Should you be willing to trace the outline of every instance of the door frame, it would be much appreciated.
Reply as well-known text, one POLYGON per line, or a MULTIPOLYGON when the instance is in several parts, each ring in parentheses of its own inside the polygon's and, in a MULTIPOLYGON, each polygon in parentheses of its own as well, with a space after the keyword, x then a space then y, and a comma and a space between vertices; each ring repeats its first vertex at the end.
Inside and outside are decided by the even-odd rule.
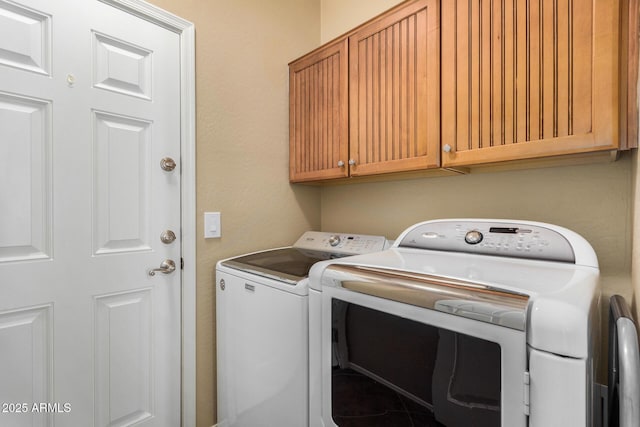
POLYGON ((181 312, 182 316, 181 335, 181 418, 183 427, 195 426, 196 422, 196 252, 196 185, 195 172, 196 168, 195 153, 196 146, 195 107, 195 29, 194 24, 142 0, 98 0, 178 34, 180 41, 180 103, 181 115, 180 119, 181 183, 181 235, 182 239, 181 256, 183 263, 181 274, 181 312))

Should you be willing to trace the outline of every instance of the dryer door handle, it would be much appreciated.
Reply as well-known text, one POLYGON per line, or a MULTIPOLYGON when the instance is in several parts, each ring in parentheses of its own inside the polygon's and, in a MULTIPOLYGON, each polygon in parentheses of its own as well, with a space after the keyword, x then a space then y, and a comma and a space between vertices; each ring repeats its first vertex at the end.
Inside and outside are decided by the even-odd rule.
POLYGON ((526 326, 526 312, 529 299, 528 295, 469 281, 428 274, 365 266, 333 264, 327 267, 325 271, 337 271, 341 288, 385 299, 439 311, 458 316, 523 331, 526 326))

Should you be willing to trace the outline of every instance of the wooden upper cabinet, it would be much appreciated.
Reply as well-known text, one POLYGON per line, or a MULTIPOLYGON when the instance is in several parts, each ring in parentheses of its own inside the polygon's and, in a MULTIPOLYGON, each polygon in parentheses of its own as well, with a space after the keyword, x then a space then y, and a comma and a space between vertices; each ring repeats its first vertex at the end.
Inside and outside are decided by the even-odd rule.
POLYGON ((290 105, 290 182, 314 181, 348 176, 348 58, 347 53, 348 43, 346 38, 319 49, 289 65, 290 105))
POLYGON ((404 3, 377 17, 342 37, 289 64, 290 74, 290 182, 317 181, 350 176, 377 174, 440 167, 440 116, 439 112, 440 74, 439 2, 435 0, 413 0, 404 3))
POLYGON ((442 145, 443 149, 442 166, 469 165, 621 148, 619 144, 618 67, 619 7, 618 0, 597 0, 578 2, 571 0, 524 0, 483 2, 463 0, 442 1, 442 145))
POLYGON ((349 155, 350 173, 354 176, 439 167, 440 153, 439 115, 440 68, 439 2, 435 0, 420 0, 409 2, 356 29, 349 37, 349 94, 350 144, 349 155))

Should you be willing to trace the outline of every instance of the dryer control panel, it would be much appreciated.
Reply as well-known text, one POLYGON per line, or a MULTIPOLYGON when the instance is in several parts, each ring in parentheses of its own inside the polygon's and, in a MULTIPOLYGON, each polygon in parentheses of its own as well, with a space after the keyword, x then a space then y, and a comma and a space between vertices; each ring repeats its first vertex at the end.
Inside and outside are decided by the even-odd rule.
POLYGON ((415 226, 404 233, 398 246, 432 250, 458 252, 555 261, 574 263, 575 259, 574 251, 569 241, 560 231, 545 227, 541 224, 529 223, 514 223, 483 221, 463 221, 448 220, 422 223, 415 226))
POLYGON ((313 253, 313 255, 324 254, 324 258, 328 259, 332 258, 376 252, 386 249, 388 246, 388 242, 386 238, 382 236, 363 235, 355 234, 346 234, 325 232, 309 231, 303 234, 293 246, 295 248, 303 252, 313 253))

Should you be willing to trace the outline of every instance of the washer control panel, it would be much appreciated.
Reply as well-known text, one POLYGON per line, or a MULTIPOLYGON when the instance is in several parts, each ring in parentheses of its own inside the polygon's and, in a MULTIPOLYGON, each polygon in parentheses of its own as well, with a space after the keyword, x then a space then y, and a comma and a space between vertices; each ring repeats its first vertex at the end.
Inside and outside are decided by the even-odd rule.
POLYGON ((332 233, 326 232, 308 231, 303 234, 293 246, 295 248, 302 251, 313 252, 316 256, 320 253, 326 253, 326 258, 363 254, 385 250, 388 246, 388 242, 386 238, 382 236, 351 234, 332 233))
POLYGON ((560 232, 539 225, 522 223, 507 223, 472 221, 435 221, 419 224, 407 231, 398 246, 434 250, 460 252, 533 259, 549 260, 575 263, 575 256, 571 244, 560 232))

